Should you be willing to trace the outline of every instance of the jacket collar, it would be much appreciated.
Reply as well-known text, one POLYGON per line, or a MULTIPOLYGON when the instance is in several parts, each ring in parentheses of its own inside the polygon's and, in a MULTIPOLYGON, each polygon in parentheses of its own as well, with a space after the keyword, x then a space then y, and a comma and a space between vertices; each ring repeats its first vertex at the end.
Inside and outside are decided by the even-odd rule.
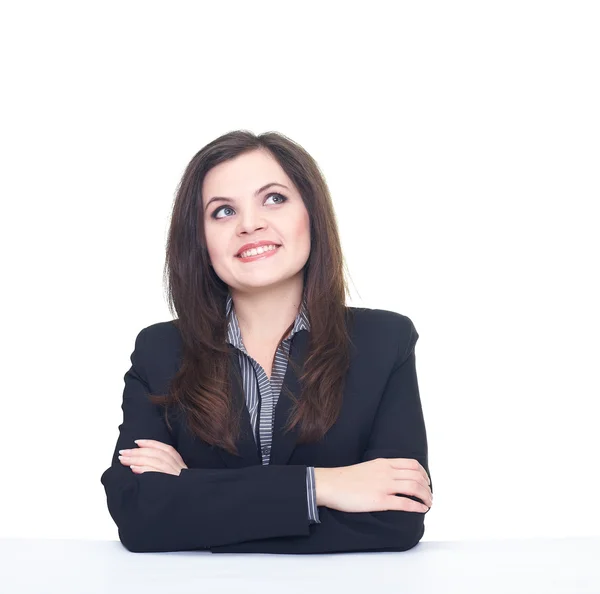
MULTIPOLYGON (((233 392, 232 396, 235 406, 240 415, 240 434, 237 444, 239 455, 235 456, 221 448, 216 448, 227 467, 238 468, 262 464, 253 435, 249 415, 245 401, 238 354, 237 349, 244 350, 238 322, 230 294, 227 298, 228 334, 231 361, 229 377, 233 392)), ((271 464, 286 465, 296 445, 298 437, 298 426, 286 433, 284 428, 294 403, 285 390, 287 386, 294 398, 300 397, 300 384, 292 364, 288 364, 286 370, 281 390, 275 410, 272 446, 270 460, 271 464)), ((309 334, 310 326, 306 302, 304 299, 296 319, 293 328, 286 338, 290 340, 290 348, 289 357, 299 369, 303 369, 309 345, 309 334)))

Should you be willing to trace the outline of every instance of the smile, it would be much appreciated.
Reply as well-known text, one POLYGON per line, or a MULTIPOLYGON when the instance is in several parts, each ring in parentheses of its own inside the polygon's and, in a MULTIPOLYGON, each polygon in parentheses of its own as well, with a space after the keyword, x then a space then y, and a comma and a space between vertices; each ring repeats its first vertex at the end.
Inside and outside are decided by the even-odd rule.
POLYGON ((245 263, 248 262, 252 262, 257 260, 262 259, 268 258, 276 254, 276 253, 280 248, 280 246, 270 245, 272 246, 263 246, 257 249, 248 250, 236 257, 245 263))

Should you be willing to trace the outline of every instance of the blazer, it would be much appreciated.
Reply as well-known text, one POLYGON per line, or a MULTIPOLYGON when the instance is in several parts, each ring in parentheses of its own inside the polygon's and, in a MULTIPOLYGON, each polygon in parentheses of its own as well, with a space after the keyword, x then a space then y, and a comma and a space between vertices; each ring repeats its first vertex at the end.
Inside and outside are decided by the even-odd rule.
MULTIPOLYGON (((360 551, 405 551, 415 546, 424 535, 424 513, 400 511, 344 512, 319 505, 319 524, 310 524, 307 515, 306 467, 341 467, 379 458, 415 458, 429 475, 427 438, 416 373, 415 350, 418 334, 410 318, 388 310, 346 307, 346 320, 351 341, 351 360, 346 379, 340 416, 321 441, 315 443, 297 444, 297 428, 284 434, 283 428, 292 404, 283 389, 276 406, 270 465, 261 464, 241 389, 231 371, 233 403, 242 408, 242 432, 237 443, 239 456, 205 443, 187 430, 180 416, 169 414, 172 432, 164 421, 162 410, 147 398, 148 393, 167 393, 169 382, 181 364, 181 336, 172 321, 157 323, 142 329, 136 337, 130 368, 126 373, 122 404, 123 418, 110 467, 101 475, 110 514, 117 526, 120 541, 131 552, 158 552, 205 549, 215 553, 330 553, 360 551), (153 439, 174 446, 188 467, 178 476, 160 472, 136 474, 118 460, 118 450, 136 448, 135 439, 153 439)), ((289 356, 301 367, 307 355, 308 332, 298 332, 292 339, 289 356)), ((291 364, 287 366, 284 382, 295 395, 299 394, 298 380, 291 364)), ((232 366, 240 367, 235 348, 230 345, 232 366)), ((397 494, 419 501, 415 496, 397 494)))
MULTIPOLYGON (((278 345, 274 357, 271 375, 267 376, 263 367, 248 352, 245 347, 231 293, 226 298, 226 315, 228 324, 226 341, 237 349, 241 373, 241 381, 251 425, 259 453, 263 464, 269 464, 274 425, 274 414, 288 364, 287 358, 293 336, 300 331, 310 331, 310 323, 307 303, 304 297, 291 330, 278 345)), ((306 475, 307 489, 308 517, 311 523, 320 523, 316 501, 315 468, 308 466, 306 475)))

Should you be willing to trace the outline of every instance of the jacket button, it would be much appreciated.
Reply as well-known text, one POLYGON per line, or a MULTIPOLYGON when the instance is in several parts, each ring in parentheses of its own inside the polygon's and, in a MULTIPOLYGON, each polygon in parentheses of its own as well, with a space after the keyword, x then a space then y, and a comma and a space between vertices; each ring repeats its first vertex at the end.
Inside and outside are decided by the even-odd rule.
POLYGON ((266 446, 262 448, 262 454, 264 455, 268 455, 270 452, 271 448, 267 446, 266 446))

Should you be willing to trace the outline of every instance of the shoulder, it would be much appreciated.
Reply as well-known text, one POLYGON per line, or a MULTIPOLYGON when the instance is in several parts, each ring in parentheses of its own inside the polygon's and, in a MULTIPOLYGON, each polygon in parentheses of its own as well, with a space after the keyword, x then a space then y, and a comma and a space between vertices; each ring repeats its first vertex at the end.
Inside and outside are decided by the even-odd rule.
POLYGON ((145 327, 140 330, 136 339, 141 338, 142 342, 147 345, 159 342, 172 342, 180 341, 180 334, 176 324, 178 320, 172 320, 170 321, 158 322, 145 327))
POLYGON ((416 330, 413 321, 406 315, 390 310, 355 307, 347 307, 350 317, 351 322, 355 328, 365 331, 377 332, 382 334, 391 333, 410 334, 416 330))
POLYGON ((402 328, 409 329, 413 324, 412 320, 406 315, 390 310, 356 307, 346 307, 357 322, 370 325, 389 326, 390 324, 398 328, 402 328))
POLYGON ((180 333, 177 324, 177 320, 170 320, 172 321, 157 322, 143 328, 139 331, 135 339, 135 346, 136 350, 142 350, 147 357, 151 357, 158 356, 159 359, 172 358, 176 358, 181 354, 182 342, 180 333))
POLYGON ((170 380, 177 371, 181 363, 182 345, 181 335, 176 325, 177 320, 171 320, 152 324, 141 329, 136 336, 134 354, 132 355, 145 371, 148 383, 153 392, 164 393, 170 380))
POLYGON ((405 359, 413 349, 419 337, 418 333, 411 318, 404 314, 390 310, 356 307, 347 307, 349 318, 349 327, 352 340, 373 345, 377 344, 383 346, 387 350, 393 349, 401 359, 405 359))

